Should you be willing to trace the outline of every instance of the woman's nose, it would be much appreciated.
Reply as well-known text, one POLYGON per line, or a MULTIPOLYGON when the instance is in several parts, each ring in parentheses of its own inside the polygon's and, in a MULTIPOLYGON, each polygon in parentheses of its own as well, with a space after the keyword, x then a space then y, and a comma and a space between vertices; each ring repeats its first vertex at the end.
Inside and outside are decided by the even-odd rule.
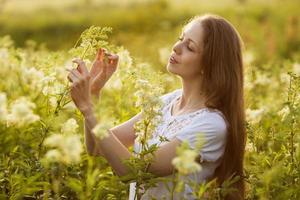
POLYGON ((173 51, 177 54, 181 54, 181 47, 179 42, 177 42, 173 47, 173 51))

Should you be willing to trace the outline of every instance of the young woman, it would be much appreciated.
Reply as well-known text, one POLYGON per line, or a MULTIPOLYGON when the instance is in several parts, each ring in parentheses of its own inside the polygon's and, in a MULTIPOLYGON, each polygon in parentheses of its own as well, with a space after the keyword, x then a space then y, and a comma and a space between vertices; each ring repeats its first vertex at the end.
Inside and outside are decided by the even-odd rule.
MULTIPOLYGON (((172 160, 176 155, 176 148, 183 140, 187 140, 192 147, 194 147, 197 135, 204 134, 205 138, 205 143, 199 153, 199 160, 203 169, 196 175, 195 181, 201 182, 217 178, 217 183, 220 185, 232 175, 242 177, 232 186, 238 190, 227 195, 225 199, 235 200, 244 199, 243 161, 246 138, 243 90, 243 67, 241 49, 241 40, 238 33, 232 25, 222 17, 211 15, 194 17, 184 28, 181 36, 174 46, 167 67, 168 71, 180 77, 182 81, 182 89, 178 89, 162 96, 164 104, 163 111, 163 122, 156 129, 155 137, 148 142, 152 143, 158 142, 158 135, 163 135, 171 141, 159 146, 148 171, 159 176, 170 176, 173 170, 172 160)), ((69 72, 68 79, 72 82, 71 91, 71 96, 74 102, 85 118, 85 135, 87 151, 91 155, 100 155, 106 158, 116 173, 120 176, 124 175, 129 171, 121 161, 133 156, 127 148, 132 145, 137 149, 135 138, 134 124, 141 118, 141 112, 129 120, 109 130, 110 136, 101 140, 96 140, 91 130, 97 123, 94 113, 91 99, 92 95, 99 96, 102 87, 117 68, 118 56, 113 54, 106 53, 108 57, 108 63, 103 61, 104 52, 100 49, 90 73, 81 59, 73 61, 78 64, 78 68, 69 72)), ((152 196, 159 199, 164 195, 168 197, 168 191, 160 182, 157 187, 149 188, 141 199, 148 199, 152 196)), ((186 185, 184 194, 187 199, 194 199, 188 195, 190 188, 186 185)), ((134 195, 134 183, 130 187, 130 200, 134 195)), ((181 200, 182 197, 175 196, 181 200)))

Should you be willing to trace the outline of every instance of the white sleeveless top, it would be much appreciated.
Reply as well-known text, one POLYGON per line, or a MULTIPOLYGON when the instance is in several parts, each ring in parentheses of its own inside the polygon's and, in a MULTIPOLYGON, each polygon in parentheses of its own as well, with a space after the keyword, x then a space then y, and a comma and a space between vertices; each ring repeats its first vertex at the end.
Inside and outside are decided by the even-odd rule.
MULTIPOLYGON (((197 182, 197 183, 206 182, 207 179, 211 178, 215 170, 220 163, 220 162, 225 150, 227 127, 226 121, 224 115, 219 110, 206 108, 202 108, 196 111, 184 114, 173 116, 171 114, 171 108, 174 102, 182 96, 182 89, 177 89, 160 97, 164 103, 162 110, 162 122, 157 127, 152 138, 148 142, 149 146, 156 143, 160 146, 167 142, 159 142, 159 135, 166 137, 170 140, 174 139, 175 137, 182 141, 186 139, 193 149, 197 138, 197 134, 204 134, 205 141, 199 153, 201 157, 201 171, 184 177, 197 182)), ((170 199, 168 189, 167 191, 166 183, 162 182, 158 182, 157 186, 148 189, 142 197, 143 200, 150 200, 152 196, 157 199, 161 199, 165 196, 166 199, 170 199)), ((191 189, 186 183, 184 192, 174 195, 174 199, 194 199, 190 194, 191 189)), ((135 182, 130 183, 129 200, 134 200, 135 192, 135 182)), ((135 141, 134 146, 134 152, 140 152, 140 144, 135 141)), ((172 183, 168 182, 169 187, 172 187, 172 183)), ((173 176, 171 175, 167 177, 173 176)))

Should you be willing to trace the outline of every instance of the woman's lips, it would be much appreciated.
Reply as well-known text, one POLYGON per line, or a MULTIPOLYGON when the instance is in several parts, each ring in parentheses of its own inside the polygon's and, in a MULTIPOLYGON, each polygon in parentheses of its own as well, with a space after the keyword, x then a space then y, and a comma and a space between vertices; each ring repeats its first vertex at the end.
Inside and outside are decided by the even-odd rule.
POLYGON ((178 61, 173 57, 175 56, 170 56, 169 61, 171 64, 178 64, 178 61))

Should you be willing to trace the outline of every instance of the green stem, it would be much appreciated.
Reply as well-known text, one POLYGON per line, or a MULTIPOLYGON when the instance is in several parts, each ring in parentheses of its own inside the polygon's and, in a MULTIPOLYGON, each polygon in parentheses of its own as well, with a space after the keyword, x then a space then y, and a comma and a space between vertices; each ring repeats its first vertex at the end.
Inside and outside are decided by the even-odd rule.
POLYGON ((91 45, 90 43, 88 47, 87 47, 83 53, 83 56, 82 54, 81 59, 84 59, 84 57, 87 51, 91 46, 91 45))
POLYGON ((77 40, 73 48, 75 48, 79 42, 81 38, 81 35, 77 40))

